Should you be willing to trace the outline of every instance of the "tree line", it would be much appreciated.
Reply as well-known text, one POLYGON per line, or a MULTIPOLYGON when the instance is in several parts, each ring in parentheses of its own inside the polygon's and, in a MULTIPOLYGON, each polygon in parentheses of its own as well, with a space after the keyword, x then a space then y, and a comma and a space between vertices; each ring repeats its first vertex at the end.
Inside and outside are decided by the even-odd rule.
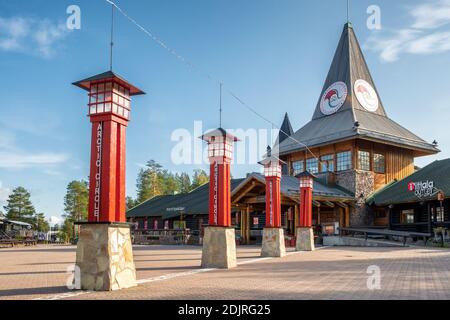
MULTIPOLYGON (((203 170, 194 170, 192 177, 186 173, 174 173, 167 170, 154 160, 149 160, 145 167, 140 169, 136 182, 136 188, 137 194, 136 198, 127 197, 126 201, 127 209, 128 210, 156 196, 167 195, 173 195, 183 193, 187 193, 209 182, 209 175, 203 170)), ((59 238, 66 242, 76 239, 78 231, 75 222, 87 221, 88 213, 89 185, 86 180, 75 181, 68 183, 64 201, 64 207, 63 222, 54 228, 59 230, 59 238)), ((18 187, 12 191, 4 208, 6 212, 6 219, 24 222, 32 224, 34 229, 41 232, 47 232, 50 226, 43 213, 37 213, 31 201, 31 196, 29 191, 22 187, 18 187)))

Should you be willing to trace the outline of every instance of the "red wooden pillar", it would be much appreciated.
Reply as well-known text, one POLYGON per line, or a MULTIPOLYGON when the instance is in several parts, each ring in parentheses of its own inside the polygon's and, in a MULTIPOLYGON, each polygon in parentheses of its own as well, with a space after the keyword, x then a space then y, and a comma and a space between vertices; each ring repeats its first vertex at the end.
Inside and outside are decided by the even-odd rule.
POLYGON ((307 228, 312 228, 312 212, 313 190, 313 183, 315 176, 308 172, 304 172, 297 176, 300 180, 300 212, 299 223, 298 227, 307 228))
POLYGON ((272 155, 272 151, 270 147, 268 147, 267 152, 267 158, 260 162, 259 163, 264 166, 264 172, 266 184, 266 228, 281 228, 281 196, 280 189, 282 172, 281 165, 283 162, 277 156, 272 155))
POLYGON ((231 197, 230 164, 232 159, 233 145, 238 139, 225 131, 224 129, 219 128, 200 137, 208 143, 208 155, 210 163, 209 218, 209 226, 231 227, 231 197))
POLYGON ((281 228, 281 208, 280 187, 280 183, 281 179, 278 177, 266 177, 266 228, 281 228))
POLYGON ((75 83, 73 84, 89 92, 89 115, 92 125, 90 173, 90 183, 88 217, 88 222, 126 222, 125 181, 126 139, 126 129, 129 123, 130 113, 131 96, 143 94, 145 93, 112 72, 110 71, 75 83))

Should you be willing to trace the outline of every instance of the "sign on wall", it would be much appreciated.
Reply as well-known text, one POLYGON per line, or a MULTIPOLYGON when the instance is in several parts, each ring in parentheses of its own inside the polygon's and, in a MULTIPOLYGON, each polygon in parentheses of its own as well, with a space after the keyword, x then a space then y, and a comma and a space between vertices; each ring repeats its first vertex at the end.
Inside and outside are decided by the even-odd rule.
POLYGON ((95 143, 96 149, 95 175, 94 202, 94 216, 97 221, 99 221, 100 212, 101 194, 101 178, 102 158, 102 154, 103 132, 103 122, 99 122, 97 128, 96 145, 95 143))
POLYGON ((325 115, 330 115, 336 113, 344 104, 346 100, 348 93, 347 85, 343 82, 336 82, 329 87, 324 93, 321 100, 320 106, 321 112, 325 115))
POLYGON ((379 107, 379 99, 377 94, 374 88, 365 80, 360 79, 355 82, 354 87, 355 95, 358 101, 365 110, 372 112, 376 112, 379 107))
POLYGON ((439 193, 439 191, 434 185, 434 181, 432 181, 426 180, 428 181, 412 182, 408 183, 408 191, 410 192, 414 192, 417 197, 420 198, 426 198, 434 196, 439 193))

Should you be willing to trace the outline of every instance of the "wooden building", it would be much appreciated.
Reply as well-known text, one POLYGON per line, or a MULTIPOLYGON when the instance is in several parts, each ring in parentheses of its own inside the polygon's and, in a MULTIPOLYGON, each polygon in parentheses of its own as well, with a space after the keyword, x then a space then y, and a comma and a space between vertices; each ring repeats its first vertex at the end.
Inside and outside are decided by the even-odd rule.
MULTIPOLYGON (((316 175, 313 194, 313 222, 316 229, 326 233, 335 233, 339 227, 349 227, 372 226, 387 218, 365 203, 374 193, 415 173, 414 158, 438 153, 437 145, 427 142, 389 118, 380 98, 352 26, 349 22, 344 28, 332 63, 311 121, 295 132, 286 113, 278 138, 272 149, 285 163, 281 183, 282 215, 283 226, 288 235, 293 235, 297 223, 299 208, 299 181, 294 176, 306 170, 316 175)), ((159 228, 174 228, 174 221, 184 220, 187 227, 201 232, 202 225, 207 224, 208 206, 208 184, 188 194, 154 198, 129 211, 127 217, 139 222, 139 228, 159 228)), ((245 243, 258 242, 264 225, 265 213, 265 185, 264 176, 250 173, 245 179, 233 180, 231 189, 233 221, 240 239, 245 243)), ((177 226, 184 225, 177 222, 177 226)))
POLYGON ((441 227, 447 229, 450 227, 450 159, 437 161, 419 170, 410 176, 399 181, 395 181, 381 190, 375 193, 369 198, 367 202, 375 216, 375 226, 386 227, 392 230, 420 232, 425 233, 433 233, 434 229, 441 227))
POLYGON ((329 180, 355 194, 355 206, 351 211, 348 226, 366 226, 374 224, 374 217, 370 214, 365 200, 374 192, 394 181, 402 179, 414 173, 414 158, 435 154, 439 151, 436 146, 423 140, 388 117, 373 80, 352 26, 349 22, 345 26, 329 72, 311 121, 299 130, 279 144, 279 157, 289 164, 287 168, 291 175, 295 175, 305 170, 315 174, 324 174, 329 176, 329 180))

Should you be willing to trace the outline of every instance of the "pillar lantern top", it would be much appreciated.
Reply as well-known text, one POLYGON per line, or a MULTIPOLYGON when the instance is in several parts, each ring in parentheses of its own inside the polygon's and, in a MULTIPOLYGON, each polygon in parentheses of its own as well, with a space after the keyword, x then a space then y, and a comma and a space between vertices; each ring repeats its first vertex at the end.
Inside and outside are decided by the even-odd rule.
POLYGON ((264 175, 267 177, 281 177, 282 173, 281 165, 287 163, 282 160, 276 156, 272 154, 272 151, 270 147, 268 147, 267 150, 266 158, 259 162, 260 165, 264 166, 264 175))
POLYGON ((210 131, 206 133, 200 137, 199 138, 209 143, 213 143, 218 139, 216 138, 220 138, 224 139, 221 141, 228 140, 233 142, 237 142, 240 141, 239 139, 226 131, 225 129, 221 128, 217 128, 217 129, 210 131))
POLYGON ((313 188, 313 182, 316 177, 317 179, 317 177, 308 171, 304 171, 296 176, 296 178, 299 178, 300 182, 300 188, 313 188))
POLYGON ((144 92, 120 76, 115 73, 111 71, 108 71, 82 80, 72 83, 74 85, 87 91, 91 91, 91 86, 96 83, 101 82, 107 82, 108 80, 113 81, 122 85, 123 86, 128 88, 130 96, 146 94, 144 92))

